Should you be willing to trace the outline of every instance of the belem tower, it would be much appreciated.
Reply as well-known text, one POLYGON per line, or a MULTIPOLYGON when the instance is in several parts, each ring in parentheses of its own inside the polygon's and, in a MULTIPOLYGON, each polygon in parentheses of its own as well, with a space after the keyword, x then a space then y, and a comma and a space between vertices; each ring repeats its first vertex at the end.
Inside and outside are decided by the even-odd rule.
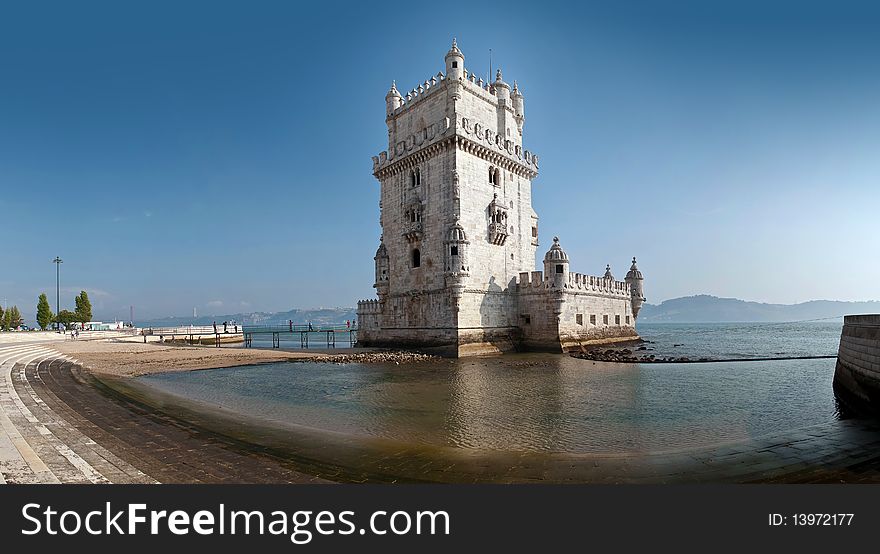
POLYGON ((614 280, 609 266, 602 277, 572 272, 568 256, 556 237, 544 257, 543 271, 535 271, 539 232, 538 217, 532 207, 532 181, 538 174, 538 156, 523 148, 524 98, 515 81, 512 90, 498 69, 494 82, 486 82, 464 67, 464 56, 454 40, 445 58, 445 69, 403 95, 393 83, 385 98, 389 148, 373 158, 373 173, 380 183, 380 220, 382 234, 375 258, 375 285, 378 299, 358 302, 358 344, 362 346, 433 348, 446 355, 461 356, 515 350, 563 351, 584 345, 637 339, 636 319, 643 302, 643 278, 634 259, 624 281, 614 280))

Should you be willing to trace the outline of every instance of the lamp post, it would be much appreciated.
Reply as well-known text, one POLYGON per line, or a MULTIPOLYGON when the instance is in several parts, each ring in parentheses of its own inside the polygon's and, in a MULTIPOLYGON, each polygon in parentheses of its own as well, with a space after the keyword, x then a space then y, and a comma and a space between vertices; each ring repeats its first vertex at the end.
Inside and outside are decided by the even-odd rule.
POLYGON ((57 256, 53 261, 56 265, 56 330, 60 330, 60 323, 57 319, 60 312, 60 264, 64 262, 57 256))

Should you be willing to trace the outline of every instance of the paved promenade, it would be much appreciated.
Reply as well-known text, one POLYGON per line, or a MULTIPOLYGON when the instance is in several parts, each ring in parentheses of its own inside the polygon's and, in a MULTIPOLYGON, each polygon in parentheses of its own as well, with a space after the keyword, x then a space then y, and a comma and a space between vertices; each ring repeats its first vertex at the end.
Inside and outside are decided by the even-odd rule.
POLYGON ((0 483, 153 483, 166 482, 189 483, 293 483, 326 482, 321 478, 297 472, 290 464, 220 437, 215 437, 157 413, 140 409, 136 404, 102 394, 84 375, 73 375, 79 367, 76 359, 60 353, 52 346, 64 338, 48 334, 28 335, 4 335, 0 350, 0 483))
POLYGON ((0 483, 151 483, 155 481, 136 468, 122 460, 85 435, 48 407, 23 377, 24 369, 59 360, 75 361, 57 353, 51 346, 64 337, 52 337, 42 333, 34 337, 26 334, 12 335, 0 346, 0 423, 2 427, 0 434, 0 483), (22 386, 16 388, 15 381, 21 382, 22 386))
MULTIPOLYGON (((5 335, 0 344, 0 483, 310 483, 335 481, 400 482, 711 483, 736 482, 880 482, 880 426, 874 422, 855 420, 835 421, 734 444, 677 452, 610 455, 575 455, 436 449, 347 438, 317 431, 302 435, 287 430, 274 437, 269 429, 256 427, 248 432, 254 443, 220 429, 211 430, 212 419, 201 414, 171 409, 173 416, 161 411, 106 386, 81 369, 76 359, 57 350, 59 337, 49 334, 5 335)), ((248 423, 233 416, 235 429, 247 429, 248 423)))

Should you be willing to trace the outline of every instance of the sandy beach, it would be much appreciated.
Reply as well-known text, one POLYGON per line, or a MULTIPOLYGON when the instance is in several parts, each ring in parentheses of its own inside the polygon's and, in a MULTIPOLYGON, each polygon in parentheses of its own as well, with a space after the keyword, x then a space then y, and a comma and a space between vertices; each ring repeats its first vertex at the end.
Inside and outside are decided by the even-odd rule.
POLYGON ((85 369, 98 375, 110 375, 116 377, 135 377, 149 374, 219 368, 253 364, 288 361, 301 361, 324 355, 319 353, 279 351, 225 347, 190 346, 108 340, 109 341, 66 341, 53 345, 57 350, 78 360, 85 369))
POLYGON ((360 348, 341 351, 296 351, 247 348, 174 345, 136 342, 122 339, 67 341, 52 345, 60 352, 76 359, 84 369, 96 375, 104 375, 116 377, 135 377, 152 374, 188 371, 287 361, 302 362, 306 361, 346 363, 350 362, 369 363, 373 362, 412 363, 434 358, 424 354, 360 348))

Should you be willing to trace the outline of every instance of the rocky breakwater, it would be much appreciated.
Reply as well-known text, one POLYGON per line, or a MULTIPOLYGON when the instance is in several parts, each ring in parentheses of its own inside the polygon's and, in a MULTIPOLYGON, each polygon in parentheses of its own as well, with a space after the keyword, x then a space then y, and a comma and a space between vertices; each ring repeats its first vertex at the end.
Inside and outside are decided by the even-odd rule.
POLYGON ((876 414, 880 413, 880 314, 872 315, 855 315, 845 316, 840 341, 833 383, 835 395, 842 406, 852 412, 876 414))
POLYGON ((714 361, 709 358, 697 358, 666 356, 659 357, 652 353, 647 353, 647 347, 643 346, 639 346, 634 349, 626 348, 592 348, 577 352, 571 352, 570 355, 576 358, 595 361, 623 363, 678 363, 701 362, 714 361))

